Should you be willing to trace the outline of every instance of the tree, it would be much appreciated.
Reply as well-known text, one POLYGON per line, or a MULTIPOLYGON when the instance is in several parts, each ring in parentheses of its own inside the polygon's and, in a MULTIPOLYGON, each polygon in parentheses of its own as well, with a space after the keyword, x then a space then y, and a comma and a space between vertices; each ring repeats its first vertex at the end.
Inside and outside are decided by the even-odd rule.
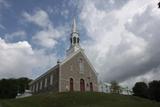
POLYGON ((23 77, 21 78, 20 78, 16 80, 17 84, 18 92, 20 93, 24 93, 25 89, 29 89, 29 85, 28 84, 31 80, 27 78, 23 77))
POLYGON ((160 81, 157 81, 155 80, 149 83, 149 98, 152 100, 160 101, 160 81))
POLYGON ((29 88, 28 84, 31 80, 27 78, 20 78, 18 79, 4 79, 0 80, 0 99, 13 98, 15 98, 18 92, 19 93, 24 93, 25 89, 28 89, 29 88))
POLYGON ((121 88, 116 81, 112 81, 111 84, 111 88, 110 86, 111 93, 118 93, 118 95, 121 91, 121 88))
POLYGON ((143 97, 144 98, 148 98, 148 87, 146 83, 142 82, 137 82, 134 86, 133 88, 133 92, 135 96, 143 97))

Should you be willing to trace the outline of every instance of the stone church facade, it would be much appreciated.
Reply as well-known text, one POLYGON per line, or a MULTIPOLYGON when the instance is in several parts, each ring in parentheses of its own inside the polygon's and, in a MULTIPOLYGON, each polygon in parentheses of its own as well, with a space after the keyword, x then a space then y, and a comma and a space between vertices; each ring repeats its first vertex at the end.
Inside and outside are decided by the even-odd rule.
POLYGON ((57 60, 57 65, 55 66, 39 77, 31 82, 29 85, 32 92, 33 93, 39 93, 51 91, 56 92, 76 91, 80 91, 82 92, 89 91, 93 91, 97 92, 98 90, 98 83, 97 76, 96 72, 94 68, 90 62, 85 54, 83 49, 80 47, 79 42, 79 34, 77 30, 76 25, 75 19, 74 19, 72 27, 72 30, 70 39, 70 43, 71 43, 70 47, 67 51, 67 55, 65 59, 62 62, 58 61, 57 60))

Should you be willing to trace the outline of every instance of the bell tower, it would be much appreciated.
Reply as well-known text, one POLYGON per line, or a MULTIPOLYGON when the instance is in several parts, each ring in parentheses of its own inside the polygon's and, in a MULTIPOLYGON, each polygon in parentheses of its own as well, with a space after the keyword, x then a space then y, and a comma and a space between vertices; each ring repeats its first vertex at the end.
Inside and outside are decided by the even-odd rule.
POLYGON ((75 17, 72 24, 72 27, 70 37, 70 47, 67 51, 67 56, 68 56, 78 50, 81 49, 80 44, 79 46, 80 39, 79 38, 79 34, 77 30, 76 22, 75 17))

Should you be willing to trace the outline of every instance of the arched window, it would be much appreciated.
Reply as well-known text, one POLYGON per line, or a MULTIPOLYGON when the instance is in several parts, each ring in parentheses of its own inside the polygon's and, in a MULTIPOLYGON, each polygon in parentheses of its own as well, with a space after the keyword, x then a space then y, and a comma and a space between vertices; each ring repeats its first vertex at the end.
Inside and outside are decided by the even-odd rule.
POLYGON ((74 83, 72 78, 70 78, 70 91, 74 91, 74 83))
POLYGON ((38 92, 39 87, 39 83, 37 81, 36 88, 36 92, 38 92))
POLYGON ((83 73, 84 71, 84 63, 82 58, 80 58, 79 61, 79 65, 80 73, 83 73))
POLYGON ((70 42, 72 43, 72 38, 70 38, 70 42))
POLYGON ((79 43, 79 38, 77 38, 77 43, 79 43))
POLYGON ((80 91, 83 92, 85 91, 85 81, 82 79, 80 79, 80 91))
POLYGON ((50 77, 50 85, 54 84, 53 83, 53 74, 51 74, 50 77))
POLYGON ((93 85, 91 81, 90 84, 90 91, 93 92, 93 85))
POLYGON ((73 42, 75 45, 76 41, 76 37, 73 37, 73 42))

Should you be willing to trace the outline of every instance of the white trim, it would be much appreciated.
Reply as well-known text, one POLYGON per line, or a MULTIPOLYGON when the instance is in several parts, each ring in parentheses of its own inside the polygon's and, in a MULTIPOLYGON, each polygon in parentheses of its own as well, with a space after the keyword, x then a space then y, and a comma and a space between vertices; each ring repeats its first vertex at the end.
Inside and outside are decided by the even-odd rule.
POLYGON ((45 81, 44 87, 46 88, 47 86, 47 80, 48 80, 46 76, 45 81))
POLYGON ((40 91, 42 88, 42 84, 43 84, 41 79, 40 84, 40 91))

